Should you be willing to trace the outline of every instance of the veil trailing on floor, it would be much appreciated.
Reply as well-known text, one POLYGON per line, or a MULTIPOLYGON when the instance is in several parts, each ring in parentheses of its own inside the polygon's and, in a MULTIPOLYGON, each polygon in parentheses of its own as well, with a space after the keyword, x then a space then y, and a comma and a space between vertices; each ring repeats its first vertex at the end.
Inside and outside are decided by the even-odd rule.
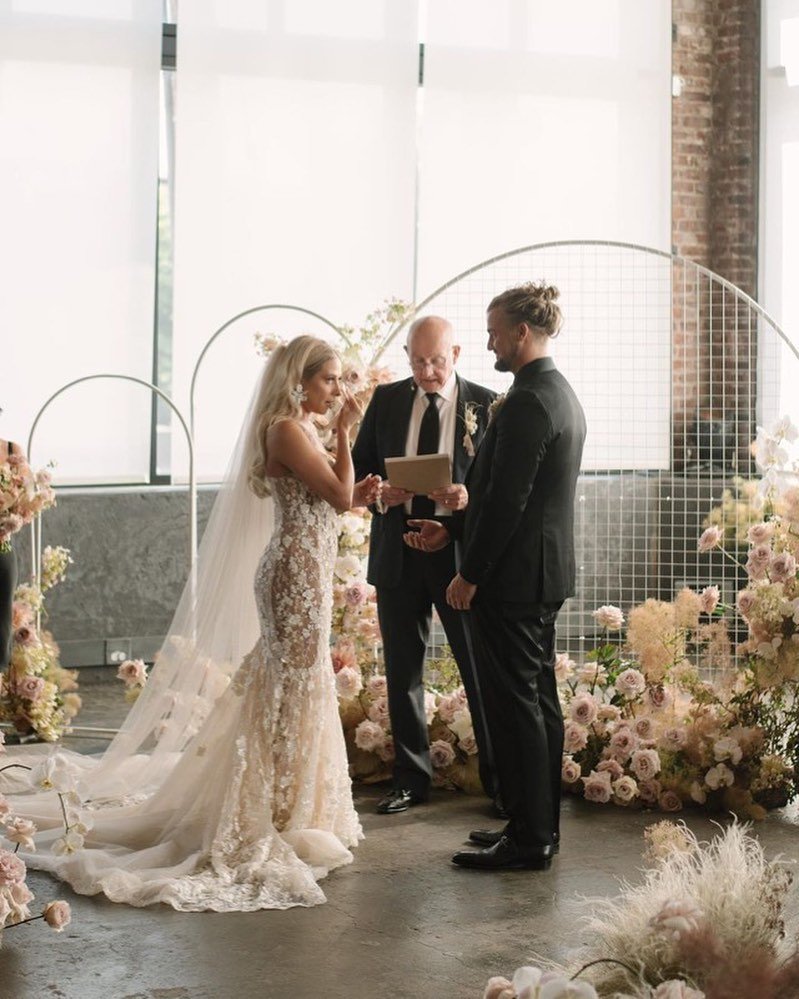
MULTIPOLYGON (((265 366, 256 387, 201 542, 197 564, 186 583, 166 637, 148 681, 121 728, 101 758, 88 756, 58 748, 57 752, 79 771, 82 800, 96 804, 121 805, 143 800, 157 791, 181 756, 182 751, 209 715, 235 672, 258 638, 259 625, 253 589, 255 569, 273 531, 275 506, 271 498, 258 498, 248 486, 248 473, 256 453, 258 421, 274 355, 265 366)), ((18 811, 45 827, 60 822, 59 802, 51 792, 27 796, 18 803, 18 811)), ((7 762, 31 762, 16 752, 7 756, 7 762)), ((23 789, 25 780, 17 777, 13 791, 23 789)), ((10 770, 3 776, 20 775, 20 770, 10 770)))

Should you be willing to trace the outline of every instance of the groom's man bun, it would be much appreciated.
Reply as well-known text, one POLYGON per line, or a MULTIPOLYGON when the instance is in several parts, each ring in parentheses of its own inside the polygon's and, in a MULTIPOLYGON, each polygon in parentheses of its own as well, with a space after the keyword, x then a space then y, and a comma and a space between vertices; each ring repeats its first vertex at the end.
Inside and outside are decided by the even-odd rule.
POLYGON ((557 287, 543 283, 528 282, 522 285, 508 289, 491 300, 487 311, 500 307, 513 323, 525 323, 552 338, 558 335, 563 321, 561 311, 556 302, 560 294, 557 287))

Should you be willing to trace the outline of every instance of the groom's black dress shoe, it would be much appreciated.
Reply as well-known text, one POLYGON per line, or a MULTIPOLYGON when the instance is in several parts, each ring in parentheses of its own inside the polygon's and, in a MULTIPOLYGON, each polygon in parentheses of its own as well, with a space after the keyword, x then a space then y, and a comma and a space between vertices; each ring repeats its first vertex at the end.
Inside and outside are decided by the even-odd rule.
MULTIPOLYGON (((474 830, 469 833, 469 840, 472 842, 482 846, 492 846, 498 842, 504 833, 504 830, 474 830)), ((553 855, 559 853, 559 844, 560 840, 559 833, 555 833, 552 848, 553 855)))
POLYGON ((387 795, 381 799, 377 806, 377 812, 380 814, 394 814, 402 812, 406 810, 413 805, 422 803, 427 799, 416 794, 409 789, 399 788, 395 788, 387 795))
POLYGON ((473 851, 461 851, 452 856, 452 862, 456 865, 475 869, 490 870, 517 869, 546 870, 551 866, 554 850, 552 846, 532 847, 522 847, 503 834, 499 841, 488 849, 473 851))

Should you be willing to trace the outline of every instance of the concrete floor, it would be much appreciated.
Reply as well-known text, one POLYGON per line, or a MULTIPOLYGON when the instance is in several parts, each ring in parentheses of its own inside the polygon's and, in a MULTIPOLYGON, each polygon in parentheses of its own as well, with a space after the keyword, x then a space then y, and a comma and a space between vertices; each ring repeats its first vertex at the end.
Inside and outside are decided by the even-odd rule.
MULTIPOLYGON (((637 879, 646 825, 664 818, 660 813, 626 811, 570 799, 565 803, 561 854, 549 872, 478 873, 453 868, 448 859, 470 829, 491 824, 487 800, 437 791, 430 803, 395 817, 376 816, 373 807, 384 789, 356 787, 356 802, 366 833, 353 865, 336 872, 322 884, 329 902, 311 909, 235 914, 183 914, 164 907, 141 910, 76 895, 49 876, 32 871, 28 881, 40 905, 53 898, 66 898, 73 907, 73 923, 59 936, 39 922, 6 932, 0 957, 0 996, 9 999, 219 999, 243 996, 342 999, 391 996, 395 999, 479 999, 489 976, 510 973, 539 954, 555 960, 570 960, 586 942, 579 897, 616 894, 619 878, 637 879)), ((83 673, 81 685, 86 707, 79 720, 82 724, 116 724, 126 711, 120 683, 103 670, 83 673)), ((785 812, 771 814, 756 830, 769 854, 799 855, 799 835, 794 819, 785 812)), ((682 813, 691 828, 705 838, 715 831, 709 819, 695 813, 682 813)), ((91 749, 94 743, 73 741, 74 748, 91 749)))

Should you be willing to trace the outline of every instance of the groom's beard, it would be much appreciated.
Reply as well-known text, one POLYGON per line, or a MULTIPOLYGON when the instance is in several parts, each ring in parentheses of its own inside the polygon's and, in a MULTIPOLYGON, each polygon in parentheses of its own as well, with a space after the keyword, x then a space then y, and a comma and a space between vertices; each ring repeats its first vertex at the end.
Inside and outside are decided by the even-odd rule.
POLYGON ((507 359, 503 358, 497 357, 494 364, 495 370, 502 372, 508 372, 512 370, 511 361, 507 359))

